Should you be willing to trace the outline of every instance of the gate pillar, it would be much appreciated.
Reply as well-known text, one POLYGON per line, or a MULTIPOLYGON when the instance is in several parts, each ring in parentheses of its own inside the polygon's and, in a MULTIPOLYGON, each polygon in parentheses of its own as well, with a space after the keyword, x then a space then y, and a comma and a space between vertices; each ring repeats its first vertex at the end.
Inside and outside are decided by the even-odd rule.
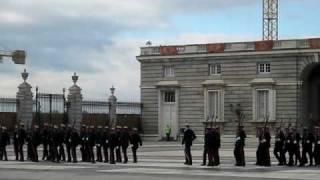
POLYGON ((111 127, 115 127, 117 124, 117 115, 116 111, 117 105, 117 99, 115 95, 114 94, 115 89, 112 85, 112 88, 110 88, 111 92, 111 94, 108 100, 109 102, 109 126, 111 127))
POLYGON ((32 86, 28 83, 26 81, 28 77, 29 73, 26 72, 26 69, 23 70, 25 71, 21 73, 24 82, 18 86, 18 91, 16 95, 17 101, 17 123, 23 123, 25 124, 25 128, 28 130, 30 129, 32 125, 33 113, 33 94, 31 90, 32 88, 32 86))
POLYGON ((80 124, 82 120, 82 99, 81 88, 76 84, 78 80, 79 77, 78 77, 75 72, 72 78, 74 85, 69 88, 68 101, 69 105, 68 114, 69 122, 78 130, 80 130, 80 124))

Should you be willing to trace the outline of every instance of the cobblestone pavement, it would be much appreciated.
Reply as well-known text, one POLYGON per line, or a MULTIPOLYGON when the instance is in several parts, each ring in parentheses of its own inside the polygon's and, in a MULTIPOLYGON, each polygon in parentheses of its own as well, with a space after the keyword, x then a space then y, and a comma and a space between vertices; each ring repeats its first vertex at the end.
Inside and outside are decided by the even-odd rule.
MULTIPOLYGON (((320 176, 320 167, 280 167, 273 163, 272 167, 258 167, 254 165, 255 161, 255 149, 249 148, 246 149, 247 161, 247 167, 237 167, 233 166, 234 162, 232 153, 232 149, 225 148, 220 150, 221 160, 222 164, 218 167, 212 167, 200 166, 201 162, 201 145, 195 145, 193 148, 194 162, 193 166, 184 166, 182 146, 173 143, 169 144, 157 143, 147 143, 144 147, 140 149, 139 156, 139 161, 136 165, 130 162, 127 164, 120 164, 112 165, 104 163, 85 163, 81 162, 76 164, 72 163, 61 163, 43 162, 35 163, 27 161, 23 162, 19 162, 13 161, 14 158, 11 146, 9 149, 9 161, 0 161, 0 179, 8 179, 35 180, 40 179, 53 180, 64 179, 77 180, 88 179, 92 180, 101 179, 144 179, 159 180, 164 178, 171 179, 216 179, 277 179, 318 180, 320 176)), ((132 157, 130 153, 129 158, 132 157)))

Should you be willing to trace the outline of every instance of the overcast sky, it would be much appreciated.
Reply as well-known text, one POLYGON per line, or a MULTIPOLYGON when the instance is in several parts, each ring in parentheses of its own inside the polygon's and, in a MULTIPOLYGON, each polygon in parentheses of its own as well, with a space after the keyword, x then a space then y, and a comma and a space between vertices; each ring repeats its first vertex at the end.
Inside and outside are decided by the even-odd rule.
MULTIPOLYGON (((30 74, 28 82, 34 87, 39 86, 40 91, 50 93, 60 93, 64 87, 68 88, 72 85, 71 76, 75 71, 79 76, 79 84, 83 91, 84 99, 106 100, 110 93, 109 89, 113 84, 116 88, 116 96, 123 101, 140 101, 139 83, 140 79, 139 64, 136 60, 135 56, 139 55, 139 47, 144 46, 149 39, 154 45, 203 43, 232 41, 260 40, 262 32, 262 0, 0 0, 0 50, 23 49, 27 51, 27 65, 15 65, 10 61, 4 61, 0 66, 0 96, 14 97, 18 86, 22 81, 20 74, 25 67, 30 74)), ((320 37, 320 21, 317 21, 320 4, 320 0, 280 0, 280 39, 295 38, 320 37)))

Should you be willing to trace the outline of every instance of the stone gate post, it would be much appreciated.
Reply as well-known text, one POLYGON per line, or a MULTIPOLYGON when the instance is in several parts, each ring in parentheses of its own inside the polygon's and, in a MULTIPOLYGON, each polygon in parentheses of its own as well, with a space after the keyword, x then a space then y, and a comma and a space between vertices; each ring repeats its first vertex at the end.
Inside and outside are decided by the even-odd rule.
POLYGON ((28 77, 29 73, 26 72, 26 70, 25 68, 23 73, 21 73, 24 82, 18 86, 18 91, 16 95, 17 101, 17 123, 23 123, 25 124, 25 128, 28 130, 30 129, 32 125, 33 115, 33 94, 31 90, 32 88, 32 86, 28 83, 26 81, 28 77))
POLYGON ((79 77, 78 77, 75 72, 72 78, 74 84, 69 89, 68 99, 69 107, 68 114, 69 122, 72 126, 74 123, 74 127, 78 130, 80 130, 80 124, 82 120, 82 99, 81 88, 76 84, 78 80, 79 77))
POLYGON ((111 92, 111 94, 109 98, 108 97, 109 105, 109 126, 111 127, 115 127, 117 124, 117 115, 116 111, 117 105, 117 99, 115 95, 114 94, 115 89, 112 85, 112 88, 110 88, 111 92))

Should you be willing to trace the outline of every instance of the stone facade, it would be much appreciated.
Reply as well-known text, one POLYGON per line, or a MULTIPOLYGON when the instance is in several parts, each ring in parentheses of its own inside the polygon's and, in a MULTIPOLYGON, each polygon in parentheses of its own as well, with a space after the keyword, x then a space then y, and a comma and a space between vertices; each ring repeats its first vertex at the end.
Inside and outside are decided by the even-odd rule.
POLYGON ((306 92, 303 88, 307 81, 306 76, 318 66, 320 47, 320 39, 292 40, 281 41, 229 43, 194 45, 147 47, 141 48, 141 55, 136 58, 141 64, 141 100, 143 104, 142 119, 144 133, 152 135, 161 135, 164 112, 162 107, 169 91, 175 93, 174 110, 175 116, 170 116, 177 120, 177 131, 187 123, 199 134, 203 134, 204 123, 215 124, 220 126, 223 134, 230 135, 235 133, 238 124, 237 117, 232 108, 238 106, 245 116, 243 123, 249 134, 255 134, 257 126, 262 126, 267 118, 271 127, 294 125, 308 125, 312 124, 307 119, 312 110, 308 110, 305 99, 306 92), (218 115, 212 117, 208 111, 210 105, 218 115), (211 97, 216 98, 214 106, 211 97), (174 71, 173 75, 167 72, 174 71))

